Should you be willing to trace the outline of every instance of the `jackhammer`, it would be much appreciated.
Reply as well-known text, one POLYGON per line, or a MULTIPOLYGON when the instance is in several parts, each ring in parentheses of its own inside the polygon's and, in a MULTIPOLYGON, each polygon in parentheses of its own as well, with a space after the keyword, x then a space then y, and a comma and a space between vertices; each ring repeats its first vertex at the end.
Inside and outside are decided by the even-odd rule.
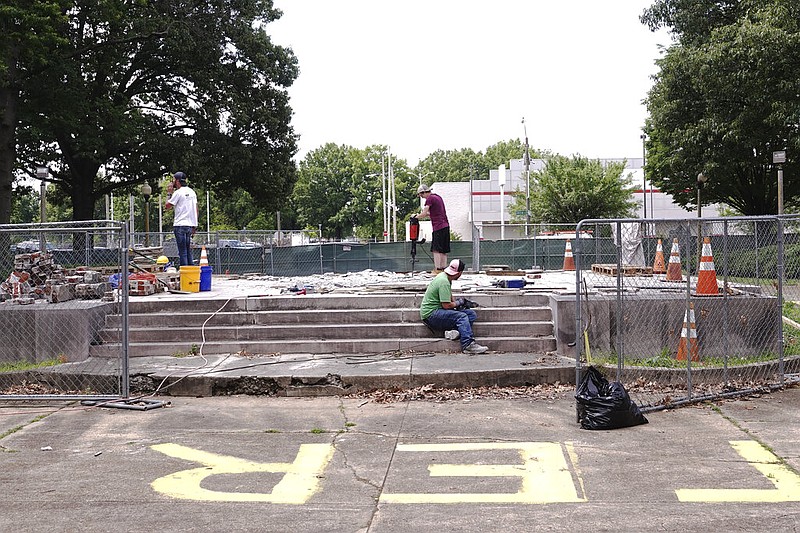
POLYGON ((416 244, 425 244, 425 237, 419 240, 420 230, 420 225, 417 217, 411 217, 409 220, 409 237, 411 244, 411 271, 414 272, 414 265, 416 261, 416 244))

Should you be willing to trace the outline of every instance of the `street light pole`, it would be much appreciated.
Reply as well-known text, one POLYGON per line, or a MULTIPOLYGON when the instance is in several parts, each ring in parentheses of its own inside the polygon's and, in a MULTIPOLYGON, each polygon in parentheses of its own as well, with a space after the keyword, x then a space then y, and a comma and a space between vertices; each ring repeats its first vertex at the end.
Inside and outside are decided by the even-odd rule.
MULTIPOLYGON (((40 179, 40 223, 43 224, 46 222, 46 180, 49 176, 49 168, 45 166, 40 166, 36 168, 36 177, 40 179)), ((47 252, 46 244, 46 238, 43 232, 39 236, 40 244, 40 251, 43 253, 47 252)))
POLYGON ((530 207, 530 162, 529 145, 524 116, 522 122, 524 130, 525 142, 525 147, 524 160, 526 176, 526 221, 525 232, 527 238, 529 236, 530 214, 531 216, 530 207))
MULTIPOLYGON (((416 176, 418 179, 418 184, 421 186, 423 183, 423 178, 432 173, 429 171, 422 173, 410 171, 409 172, 412 176, 416 176)), ((425 199, 420 199, 420 208, 421 210, 424 206, 425 199)))
MULTIPOLYGON (((645 143, 647 136, 643 133, 639 136, 642 141, 642 163, 643 185, 643 202, 644 210, 643 214, 645 219, 647 218, 647 186, 645 166, 646 160, 646 148, 645 143)), ((651 215, 654 219, 654 213, 651 209, 651 215)))
POLYGON ((144 226, 145 235, 144 242, 144 246, 149 246, 149 200, 152 193, 152 187, 147 183, 145 183, 141 186, 140 191, 144 198, 145 203, 144 226))
POLYGON ((702 257, 702 224, 701 220, 702 216, 701 191, 708 178, 704 173, 700 172, 697 176, 696 184, 697 194, 698 220, 698 229, 697 233, 698 245, 698 262, 697 267, 699 273, 699 268, 702 257))
POLYGON ((773 164, 777 164, 777 202, 778 200, 777 211, 778 215, 783 215, 783 195, 784 181, 782 164, 786 162, 786 151, 784 150, 773 152, 773 164))

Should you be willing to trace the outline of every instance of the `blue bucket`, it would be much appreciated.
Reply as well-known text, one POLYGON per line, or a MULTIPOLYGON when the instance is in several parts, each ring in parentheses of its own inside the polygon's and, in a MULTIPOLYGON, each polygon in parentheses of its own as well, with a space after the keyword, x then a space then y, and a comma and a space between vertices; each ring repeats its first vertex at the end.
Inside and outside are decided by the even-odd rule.
POLYGON ((211 266, 202 266, 200 274, 200 291, 211 291, 212 277, 213 270, 211 266))

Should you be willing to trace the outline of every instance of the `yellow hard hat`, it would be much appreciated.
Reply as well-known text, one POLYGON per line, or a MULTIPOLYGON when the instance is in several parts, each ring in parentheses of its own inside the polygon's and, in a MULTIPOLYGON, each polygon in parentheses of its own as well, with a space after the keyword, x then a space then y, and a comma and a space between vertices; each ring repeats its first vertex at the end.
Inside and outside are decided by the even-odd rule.
POLYGON ((160 265, 164 265, 168 263, 169 261, 168 257, 163 255, 162 255, 157 258, 156 263, 160 265))

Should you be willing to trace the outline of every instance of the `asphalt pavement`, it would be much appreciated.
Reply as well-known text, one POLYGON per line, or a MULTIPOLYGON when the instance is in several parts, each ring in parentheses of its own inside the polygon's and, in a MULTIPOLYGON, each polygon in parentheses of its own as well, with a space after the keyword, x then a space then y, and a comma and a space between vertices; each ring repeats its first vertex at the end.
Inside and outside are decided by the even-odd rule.
POLYGON ((746 400, 734 400, 648 414, 649 424, 610 431, 589 431, 578 428, 571 387, 555 388, 536 397, 379 402, 373 397, 284 398, 259 396, 163 397, 166 407, 140 411, 67 403, 0 403, 0 531, 295 531, 299 532, 520 531, 797 531, 800 513, 800 387, 746 400))

